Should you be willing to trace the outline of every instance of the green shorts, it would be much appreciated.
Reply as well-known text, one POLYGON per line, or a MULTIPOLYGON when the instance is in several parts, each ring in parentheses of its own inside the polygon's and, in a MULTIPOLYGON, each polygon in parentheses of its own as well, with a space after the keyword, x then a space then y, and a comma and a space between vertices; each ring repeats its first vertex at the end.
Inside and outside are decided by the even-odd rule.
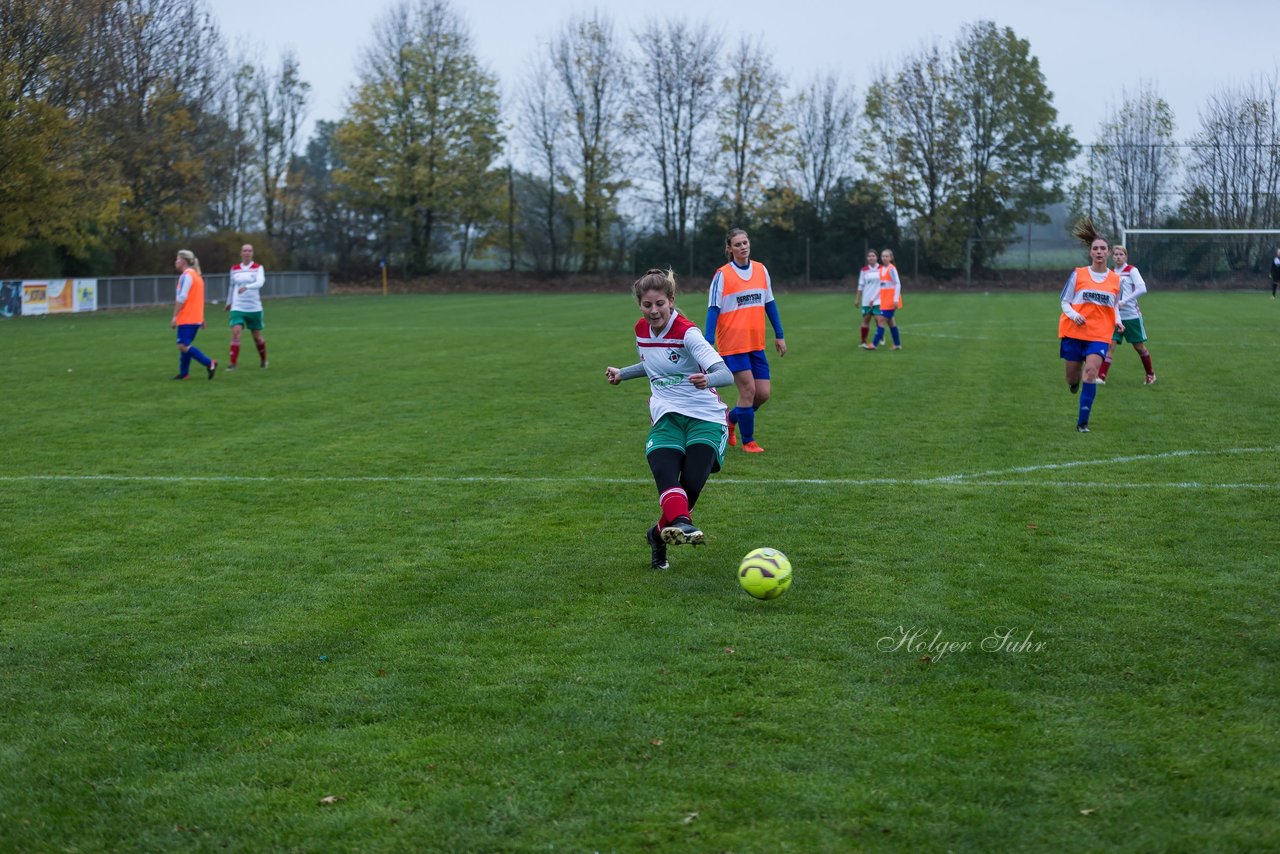
POLYGON ((728 436, 726 423, 722 422, 717 423, 694 418, 678 413, 666 413, 654 424, 649 432, 645 449, 646 455, 651 451, 662 448, 669 448, 685 452, 688 446, 694 444, 705 444, 716 450, 716 464, 712 471, 718 471, 723 462, 728 436))
POLYGON ((249 312, 241 312, 233 310, 230 313, 229 326, 233 327, 238 325, 243 326, 253 331, 259 331, 264 328, 263 319, 263 311, 249 312))
POLYGON ((1113 337, 1113 344, 1118 344, 1122 342, 1127 342, 1131 344, 1137 344, 1145 342, 1147 338, 1142 318, 1125 319, 1121 321, 1125 327, 1124 333, 1115 333, 1113 337))
POLYGON ((878 306, 862 306, 861 311, 862 317, 880 315, 880 310, 878 306))

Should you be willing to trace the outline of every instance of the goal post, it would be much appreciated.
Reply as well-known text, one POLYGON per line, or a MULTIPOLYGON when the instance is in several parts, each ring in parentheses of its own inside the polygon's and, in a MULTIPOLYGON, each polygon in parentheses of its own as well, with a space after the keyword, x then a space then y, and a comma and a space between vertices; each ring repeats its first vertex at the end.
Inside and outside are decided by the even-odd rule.
POLYGON ((1280 242, 1280 229, 1250 228, 1227 229, 1163 228, 1121 228, 1118 243, 1129 248, 1131 258, 1141 267, 1150 266, 1153 271, 1170 279, 1216 287, 1248 287, 1254 282, 1259 263, 1266 266, 1280 242))

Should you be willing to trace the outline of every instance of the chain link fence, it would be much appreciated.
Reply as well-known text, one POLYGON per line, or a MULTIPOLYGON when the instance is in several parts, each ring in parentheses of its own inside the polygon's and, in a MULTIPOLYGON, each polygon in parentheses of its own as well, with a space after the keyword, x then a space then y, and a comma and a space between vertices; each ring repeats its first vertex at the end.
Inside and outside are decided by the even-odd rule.
MULTIPOLYGON (((176 276, 169 274, 158 276, 104 277, 97 280, 99 310, 173 304, 176 276)), ((327 295, 329 291, 329 274, 325 272, 268 272, 262 293, 263 299, 327 295)), ((225 301, 229 287, 229 273, 217 273, 204 275, 206 300, 211 303, 225 301)))

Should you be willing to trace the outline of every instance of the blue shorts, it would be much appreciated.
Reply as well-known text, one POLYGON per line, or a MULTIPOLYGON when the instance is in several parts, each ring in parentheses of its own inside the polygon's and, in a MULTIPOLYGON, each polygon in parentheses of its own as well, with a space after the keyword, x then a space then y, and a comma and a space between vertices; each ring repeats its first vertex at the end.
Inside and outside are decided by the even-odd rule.
POLYGON ((887 320, 891 320, 894 316, 896 309, 891 309, 887 310, 881 309, 880 314, 887 320))
POLYGON ((202 324, 186 324, 177 326, 177 343, 181 345, 190 345, 194 340, 202 324))
POLYGON ((763 350, 758 350, 746 353, 742 353, 723 356, 726 366, 735 374, 744 371, 750 371, 754 379, 765 380, 770 379, 770 371, 767 359, 763 350))
POLYGON ((1097 342, 1067 337, 1060 340, 1060 357, 1064 360, 1071 362, 1083 362, 1088 355, 1096 354, 1101 358, 1105 358, 1110 347, 1110 342, 1097 342))

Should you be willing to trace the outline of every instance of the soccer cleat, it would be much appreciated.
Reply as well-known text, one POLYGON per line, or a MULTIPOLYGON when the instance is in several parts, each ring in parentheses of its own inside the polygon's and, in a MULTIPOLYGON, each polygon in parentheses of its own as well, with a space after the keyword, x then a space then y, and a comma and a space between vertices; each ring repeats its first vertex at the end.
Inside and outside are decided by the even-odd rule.
POLYGON ((1077 424, 1077 431, 1081 433, 1089 433, 1090 430, 1087 424, 1077 424))
POLYGON ((764 452, 764 449, 754 441, 750 441, 743 445, 743 451, 747 453, 760 453, 764 452))
POLYGON ((269 367, 268 366, 268 361, 264 359, 260 363, 260 368, 264 369, 269 367))
POLYGON ((171 378, 172 380, 177 381, 182 381, 188 379, 188 375, 178 374, 171 378))
POLYGON ((651 568, 658 570, 664 570, 669 568, 667 557, 666 545, 659 533, 656 525, 646 531, 646 539, 651 548, 651 568))
POLYGON ((688 517, 678 517, 661 530, 661 538, 667 544, 686 544, 699 545, 704 543, 705 537, 702 531, 692 524, 688 517))
POLYGON ((218 364, 217 360, 211 360, 209 367, 207 369, 208 379, 211 380, 214 378, 217 368, 218 364))
POLYGON ((1071 394, 1077 394, 1079 390, 1080 384, 1081 383, 1077 382, 1069 385, 1069 389, 1071 394))
POLYGON ((1094 382, 1098 385, 1105 385, 1106 381, 1103 376, 1099 376, 1094 382))
POLYGON ((736 426, 733 422, 728 420, 728 416, 726 414, 726 421, 728 432, 728 446, 732 447, 737 445, 736 426))
POLYGON ((1156 383, 1156 375, 1152 374, 1148 374, 1145 379, 1144 384, 1149 385, 1156 383))
POLYGON ((863 342, 859 345, 862 349, 871 351, 876 349, 875 344, 870 344, 863 342))
POLYGON ((892 349, 896 351, 903 349, 901 345, 894 345, 892 349))
POLYGON ((227 371, 232 371, 236 370, 237 367, 235 363, 233 363, 228 365, 225 369, 227 371))

